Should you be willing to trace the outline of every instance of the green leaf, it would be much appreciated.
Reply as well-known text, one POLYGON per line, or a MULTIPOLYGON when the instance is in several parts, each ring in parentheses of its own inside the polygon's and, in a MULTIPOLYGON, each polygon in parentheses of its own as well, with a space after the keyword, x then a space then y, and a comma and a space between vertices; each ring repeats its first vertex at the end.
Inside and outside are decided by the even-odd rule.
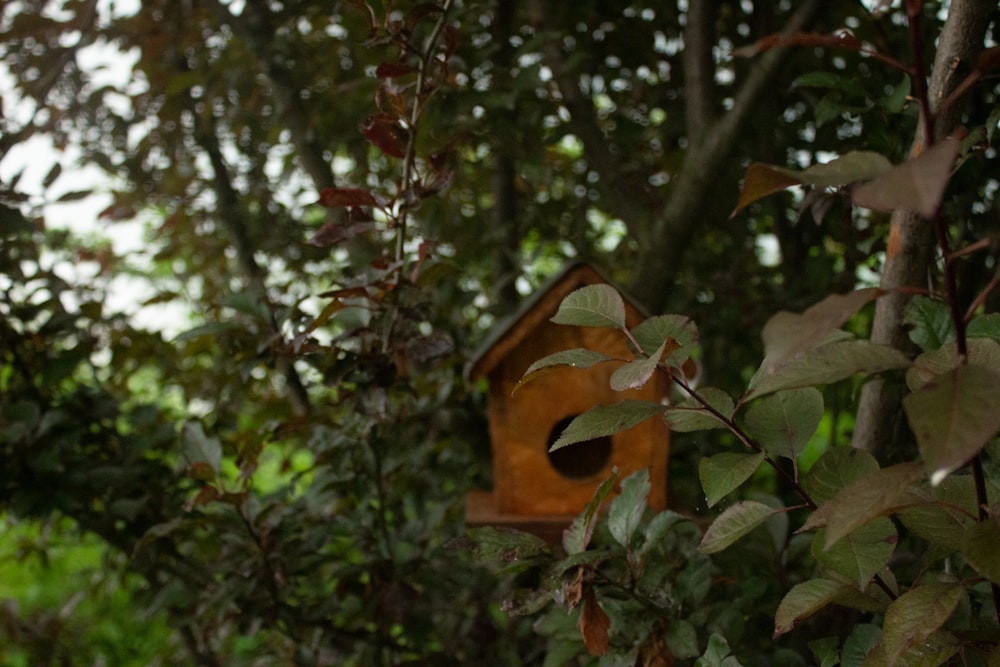
POLYGON ((173 340, 174 343, 178 343, 196 339, 203 337, 214 337, 218 335, 244 329, 244 327, 237 322, 228 321, 224 322, 210 322, 193 328, 177 335, 173 340))
POLYGON ((713 632, 709 639, 705 653, 695 661, 695 667, 738 667, 741 665, 734 656, 730 655, 731 650, 727 641, 723 636, 717 633, 713 632))
POLYGON ((996 584, 1000 584, 1000 529, 995 518, 990 517, 965 531, 961 543, 961 550, 968 563, 982 575, 996 584))
POLYGON ((836 667, 840 662, 839 650, 840 640, 838 637, 825 637, 819 639, 811 640, 807 644, 814 657, 816 663, 821 667, 836 667))
POLYGON ((946 343, 954 340, 955 334, 952 323, 950 310, 944 302, 921 296, 914 296, 906 306, 904 316, 904 323, 910 326, 909 338, 924 351, 936 350, 946 343))
POLYGON ((646 319, 632 330, 632 335, 639 344, 645 354, 651 354, 669 340, 673 340, 681 347, 670 353, 667 359, 681 365, 691 354, 698 344, 698 332, 697 327, 693 320, 681 315, 660 315, 646 319))
POLYGON ((918 503, 901 511, 898 516, 907 529, 924 539, 945 549, 948 553, 952 553, 957 545, 961 545, 967 531, 976 521, 978 502, 976 496, 975 484, 972 475, 951 475, 936 486, 932 487, 928 484, 921 484, 913 491, 913 499, 918 503))
POLYGON ((931 484, 937 484, 950 473, 965 464, 983 448, 987 442, 1000 428, 1000 406, 997 401, 1000 394, 1000 372, 984 366, 967 364, 954 369, 904 398, 903 403, 910 425, 916 436, 921 454, 931 475, 931 484))
POLYGON ((826 540, 824 528, 817 531, 812 543, 812 553, 818 562, 832 571, 854 581, 860 589, 864 589, 873 576, 886 565, 894 551, 898 536, 893 522, 885 517, 880 517, 850 533, 827 549, 823 546, 826 540))
POLYGON ((792 587, 785 595, 779 604, 775 614, 775 626, 774 637, 776 638, 792 630, 796 623, 814 614, 835 601, 838 594, 847 587, 844 583, 828 579, 819 578, 807 580, 792 587))
POLYGON ((922 476, 922 465, 918 462, 909 462, 888 467, 874 472, 852 483, 843 489, 832 499, 824 503, 811 515, 800 530, 804 531, 825 526, 827 530, 824 549, 828 549, 843 537, 878 517, 894 512, 908 504, 911 486, 922 476))
POLYGON ((987 337, 996 340, 1000 340, 1000 313, 990 313, 976 317, 969 322, 967 329, 967 336, 971 338, 976 337, 987 337))
POLYGON ((582 326, 624 328, 626 315, 624 301, 616 289, 607 284, 598 284, 583 287, 571 293, 564 298, 556 314, 550 321, 559 324, 582 326))
POLYGON ((563 534, 562 543, 564 549, 569 556, 585 552, 591 540, 597 521, 598 512, 618 481, 617 468, 610 477, 603 481, 582 513, 577 516, 563 534))
POLYGON ((811 166, 804 171, 802 175, 804 183, 820 188, 833 187, 838 187, 852 183, 871 179, 893 168, 891 162, 885 157, 877 152, 865 151, 852 151, 828 162, 811 166))
POLYGON ((684 619, 672 621, 664 634, 664 640, 674 658, 682 660, 699 656, 699 647, 696 629, 692 623, 684 619))
POLYGON ((803 486, 816 504, 822 504, 836 496, 841 490, 858 480, 879 470, 879 465, 875 458, 868 452, 850 447, 834 447, 827 450, 816 462, 803 479, 803 486))
POLYGON ((703 553, 708 554, 716 553, 725 549, 763 523, 770 517, 781 511, 759 502, 751 501, 743 501, 729 507, 716 518, 706 532, 699 546, 699 550, 703 553))
POLYGON ((875 299, 879 293, 878 288, 867 288, 842 295, 836 294, 830 295, 800 314, 784 311, 777 313, 768 320, 763 329, 762 334, 765 350, 765 358, 763 366, 771 374, 806 351, 820 345, 863 306, 875 299))
POLYGON ((861 667, 865 662, 866 655, 878 644, 881 634, 881 627, 870 624, 859 624, 854 626, 844 643, 841 653, 841 667, 861 667))
POLYGON ((881 642, 890 666, 894 664, 902 654, 911 648, 922 644, 944 624, 954 611, 964 594, 963 585, 948 583, 938 583, 916 587, 908 591, 891 603, 886 611, 881 642))
POLYGON ((549 450, 554 451, 569 445, 615 434, 633 427, 651 417, 663 413, 665 406, 652 402, 637 400, 624 400, 616 404, 596 406, 574 418, 549 450))
POLYGON ((504 527, 494 527, 486 526, 467 529, 465 540, 459 540, 459 546, 466 548, 477 562, 486 564, 505 565, 550 553, 549 545, 541 538, 531 534, 504 527))
POLYGON ((640 388, 646 384, 655 372, 668 341, 664 341, 652 356, 624 364, 615 370, 610 377, 610 387, 616 391, 625 391, 640 388))
POLYGON ((748 391, 740 401, 745 402, 757 397, 780 390, 827 384, 845 379, 857 373, 876 373, 908 367, 911 362, 903 353, 893 348, 876 344, 865 340, 851 340, 829 343, 808 351, 774 370, 769 368, 766 360, 750 381, 748 391))
MULTIPOLYGON (((669 406, 665 412, 665 418, 671 429, 678 432, 686 432, 724 428, 728 428, 726 422, 721 420, 691 396, 678 404, 669 406)), ((725 392, 719 389, 708 387, 697 390, 698 396, 725 418, 731 418, 735 410, 735 405, 731 397, 725 392)))
MULTIPOLYGON (((200 422, 189 421, 185 423, 182 431, 183 449, 183 456, 190 469, 199 470, 206 466, 215 474, 219 473, 221 465, 222 453, 222 448, 218 439, 207 436, 200 422)), ((203 478, 199 473, 199 479, 203 478)))
POLYGON ((824 413, 823 395, 815 388, 808 387, 800 389, 781 391, 765 398, 751 406, 746 415, 746 429, 769 454, 780 456, 795 460, 819 425, 824 413))
POLYGON ((581 369, 588 368, 600 362, 611 360, 613 358, 598 352, 582 348, 563 350, 546 356, 536 361, 530 365, 513 389, 512 393, 516 391, 522 386, 537 378, 543 371, 562 366, 568 366, 581 369))
POLYGON ((617 542, 626 548, 630 548, 633 535, 638 527, 646 508, 646 499, 650 490, 649 469, 643 468, 626 477, 622 482, 620 494, 614 498, 609 505, 607 522, 609 531, 617 542))
POLYGON ((959 148, 959 141, 951 136, 942 140, 916 157, 883 173, 872 180, 855 188, 852 193, 854 204, 878 211, 908 210, 927 218, 933 217, 939 206, 950 177, 959 148))
POLYGON ((699 477, 706 496, 708 507, 713 507, 718 501, 737 488, 751 476, 757 470, 764 459, 764 453, 744 453, 728 452, 718 454, 712 457, 703 457, 699 463, 699 477))

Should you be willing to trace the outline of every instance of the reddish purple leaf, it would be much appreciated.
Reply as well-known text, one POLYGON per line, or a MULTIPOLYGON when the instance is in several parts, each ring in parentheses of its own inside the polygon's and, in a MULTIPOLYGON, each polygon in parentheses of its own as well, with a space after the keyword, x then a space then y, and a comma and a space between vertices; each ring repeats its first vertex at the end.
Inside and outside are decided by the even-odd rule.
POLYGON ((320 197, 317 203, 325 207, 330 208, 364 206, 373 206, 377 205, 376 199, 369 191, 355 188, 323 188, 320 193, 320 197))
POLYGON ((316 231, 308 241, 309 244, 322 248, 336 245, 368 231, 374 227, 369 223, 338 224, 340 223, 326 223, 316 231))
POLYGON ((378 66, 376 70, 376 77, 382 79, 393 78, 410 74, 417 72, 417 68, 411 65, 404 63, 397 62, 395 63, 383 63, 378 66))
POLYGON ((399 158, 404 157, 409 138, 409 133, 394 116, 386 113, 380 113, 366 119, 362 126, 361 131, 369 141, 387 155, 399 158))

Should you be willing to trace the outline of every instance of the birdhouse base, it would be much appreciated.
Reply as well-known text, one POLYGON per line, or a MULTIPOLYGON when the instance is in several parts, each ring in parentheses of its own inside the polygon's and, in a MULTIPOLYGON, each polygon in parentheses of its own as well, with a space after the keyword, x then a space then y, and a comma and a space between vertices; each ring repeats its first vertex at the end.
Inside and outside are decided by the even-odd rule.
POLYGON ((495 493, 488 491, 473 491, 468 494, 466 500, 465 521, 467 527, 491 526, 511 528, 533 534, 554 545, 561 543, 563 532, 574 520, 575 515, 523 515, 503 513, 499 511, 495 493))

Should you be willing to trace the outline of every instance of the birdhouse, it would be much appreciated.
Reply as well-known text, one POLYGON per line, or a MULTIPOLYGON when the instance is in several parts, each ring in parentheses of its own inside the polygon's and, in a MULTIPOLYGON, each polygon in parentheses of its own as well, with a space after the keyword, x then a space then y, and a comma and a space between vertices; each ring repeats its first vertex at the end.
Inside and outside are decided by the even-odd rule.
MULTIPOLYGON (((533 532, 553 541, 592 498, 599 484, 616 468, 623 477, 639 469, 649 468, 651 484, 649 503, 655 510, 665 509, 669 431, 663 419, 651 418, 626 431, 548 451, 573 418, 599 404, 615 404, 627 398, 661 402, 668 396, 669 382, 657 374, 642 388, 620 393, 609 388, 610 376, 620 364, 605 361, 585 369, 562 366, 552 367, 513 391, 530 365, 549 354, 575 348, 587 348, 615 358, 629 359, 633 356, 621 331, 610 328, 567 326, 551 322, 564 297, 581 287, 609 282, 595 269, 582 262, 571 266, 536 293, 508 323, 495 330, 467 369, 470 379, 486 378, 488 385, 487 407, 494 485, 492 492, 474 492, 467 498, 466 525, 503 525, 533 532)), ((633 328, 645 319, 639 307, 625 296, 627 327, 633 328)))

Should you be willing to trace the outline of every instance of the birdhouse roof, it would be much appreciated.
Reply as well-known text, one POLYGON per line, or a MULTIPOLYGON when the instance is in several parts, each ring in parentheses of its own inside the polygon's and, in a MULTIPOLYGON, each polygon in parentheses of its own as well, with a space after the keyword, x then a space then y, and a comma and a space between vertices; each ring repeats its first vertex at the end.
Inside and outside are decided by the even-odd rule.
MULTIPOLYGON (((572 292, 584 286, 596 284, 612 284, 601 271, 590 264, 582 261, 570 265, 561 272, 549 278, 515 313, 501 321, 488 335, 467 366, 466 374, 470 379, 475 380, 488 374, 513 350, 519 346, 533 331, 555 315, 563 299, 572 292)), ((639 304, 623 293, 627 309, 631 310, 644 319, 645 313, 639 304)))

